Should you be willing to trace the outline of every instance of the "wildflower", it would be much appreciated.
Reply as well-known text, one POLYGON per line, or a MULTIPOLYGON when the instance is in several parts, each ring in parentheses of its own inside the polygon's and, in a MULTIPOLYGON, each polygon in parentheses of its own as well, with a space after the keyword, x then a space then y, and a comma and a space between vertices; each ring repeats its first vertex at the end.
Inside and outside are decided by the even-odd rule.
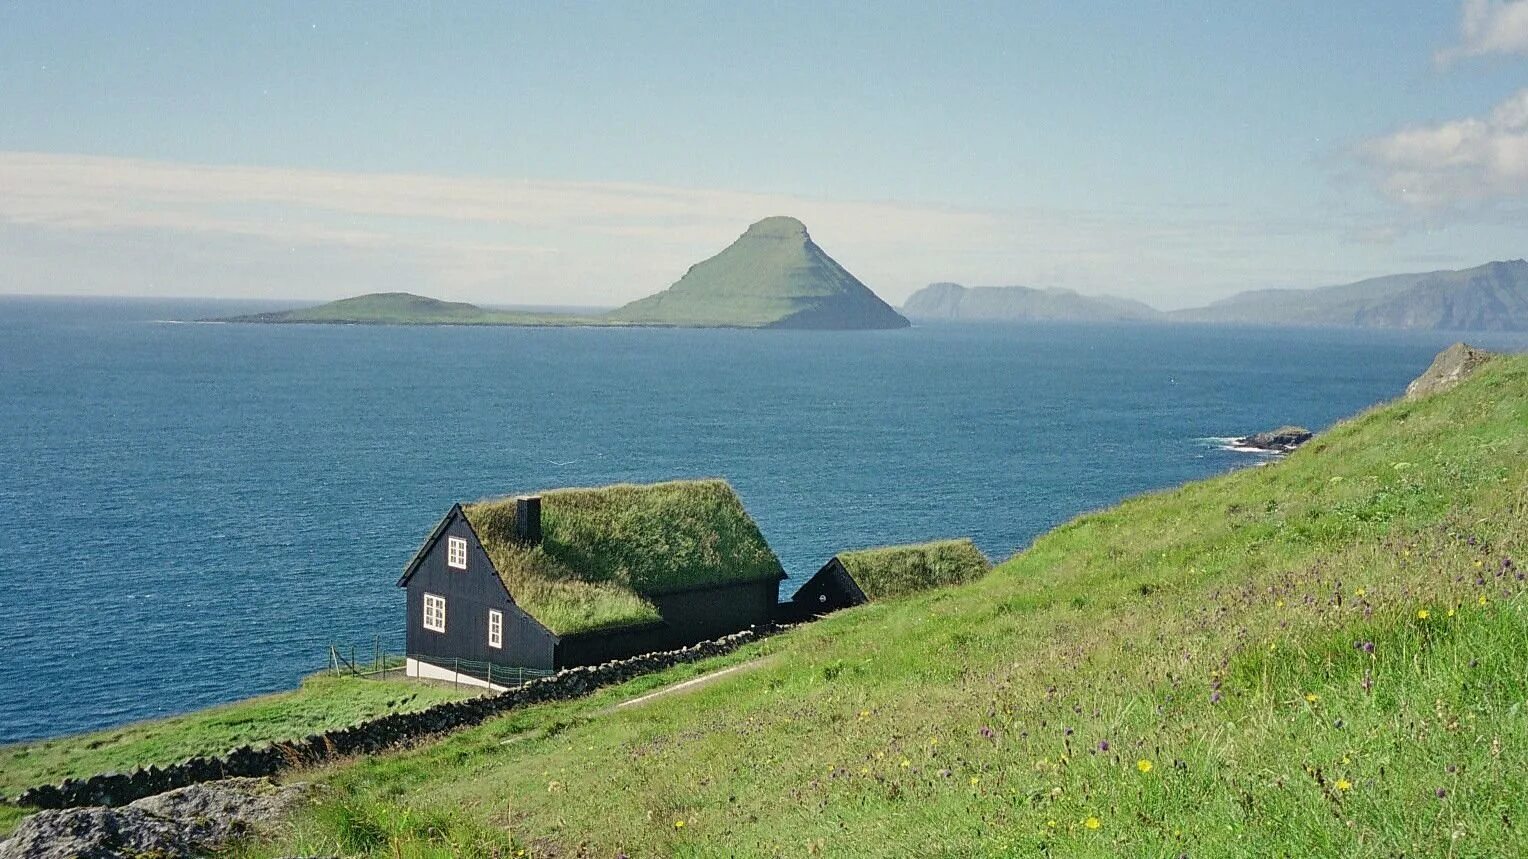
POLYGON ((900 765, 903 768, 910 768, 910 761, 905 758, 901 760, 900 765))
POLYGON ((1308 693, 1304 695, 1304 700, 1308 703, 1313 704, 1319 701, 1319 696, 1315 693, 1308 693))
POLYGON ((1344 778, 1338 778, 1335 783, 1336 790, 1345 792, 1351 790, 1352 784, 1350 781, 1344 778))
POLYGON ((1097 747, 1100 752, 1108 752, 1110 748, 1110 744, 1107 739, 1104 739, 1099 742, 1097 747))
POLYGON ((996 732, 991 727, 983 726, 979 732, 982 737, 989 740, 995 740, 996 736, 996 732))
POLYGON ((1478 605, 1483 606, 1487 605, 1488 600, 1483 594, 1478 597, 1478 605))
POLYGON ((685 825, 685 821, 681 819, 682 820, 676 820, 674 824, 674 829, 682 829, 685 825))
POLYGON ((1057 826, 1057 822, 1053 819, 1047 821, 1046 826, 1050 828, 1054 828, 1057 826))
POLYGON ((866 710, 861 710, 858 715, 860 719, 867 719, 870 715, 870 711, 866 710))
POLYGON ((970 778, 970 783, 973 787, 978 785, 980 782, 980 778, 975 776, 970 778))
POLYGON ((1354 596, 1361 598, 1365 596, 1366 592, 1365 588, 1359 587, 1354 591, 1354 596))
POLYGON ((1091 830, 1098 830, 1101 826, 1101 821, 1095 816, 1089 816, 1084 822, 1085 827, 1091 830))
POLYGON ((1450 607, 1446 613, 1446 617, 1451 618, 1455 616, 1456 612, 1454 608, 1450 607))
POLYGON ((1136 767, 1140 773, 1149 773, 1153 767, 1152 761, 1145 759, 1141 759, 1137 761, 1136 767))
POLYGON ((1419 609, 1416 614, 1417 619, 1421 620, 1425 620, 1429 618, 1430 614, 1429 610, 1424 608, 1425 609, 1419 609))
POLYGON ((1448 793, 1445 788, 1440 787, 1435 790, 1435 796, 1439 799, 1443 799, 1447 797, 1448 793))
POLYGON ((1221 692, 1218 690, 1216 690, 1211 693, 1210 702, 1212 705, 1220 703, 1221 699, 1221 692))

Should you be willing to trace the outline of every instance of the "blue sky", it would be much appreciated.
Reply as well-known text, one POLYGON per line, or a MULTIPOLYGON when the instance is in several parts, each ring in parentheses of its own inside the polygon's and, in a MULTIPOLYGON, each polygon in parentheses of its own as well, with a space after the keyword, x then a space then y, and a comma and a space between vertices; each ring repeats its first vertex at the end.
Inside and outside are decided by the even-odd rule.
POLYGON ((758 219, 775 213, 801 216, 822 246, 893 302, 930 280, 1068 287, 1182 306, 1252 287, 1317 285, 1381 273, 1462 266, 1525 254, 1528 217, 1528 0, 1390 3, 988 3, 932 11, 924 4, 11 3, 0 7, 0 254, 13 261, 0 292, 327 297, 388 288, 494 303, 615 304, 662 288, 758 219))

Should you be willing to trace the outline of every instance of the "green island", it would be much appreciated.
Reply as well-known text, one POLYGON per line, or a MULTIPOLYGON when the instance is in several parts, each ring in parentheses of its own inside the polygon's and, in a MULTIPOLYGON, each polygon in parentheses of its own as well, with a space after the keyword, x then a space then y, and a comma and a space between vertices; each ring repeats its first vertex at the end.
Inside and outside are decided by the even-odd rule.
MULTIPOLYGON (((1528 355, 1486 359, 1455 387, 1379 406, 1325 431, 1283 460, 1132 499, 1057 527, 983 577, 844 610, 718 658, 667 670, 572 701, 528 707, 417 747, 285 774, 284 780, 321 783, 317 801, 274 837, 240 845, 232 856, 346 855, 363 856, 978 856, 1519 855, 1528 770, 1524 564, 1528 546, 1528 355), (615 705, 686 679, 748 666, 711 682, 622 709, 615 705)), ((74 765, 20 772, 15 756, 4 759, 9 784, 54 777, 74 765)), ((61 762, 97 740, 81 737, 49 741, 61 762)), ((122 756, 78 763, 79 770, 137 762, 122 756)))
POLYGON ((531 547, 515 539, 515 499, 510 497, 463 504, 463 511, 508 589, 518 604, 554 633, 561 635, 660 621, 659 613, 647 597, 698 582, 718 583, 778 578, 783 574, 779 562, 732 488, 723 480, 693 480, 637 486, 623 485, 584 489, 560 489, 541 493, 542 541, 531 547))
POLYGON ((603 314, 573 315, 487 309, 469 303, 444 301, 408 293, 375 293, 335 301, 313 307, 232 317, 215 321, 246 323, 301 323, 405 325, 612 326, 819 329, 883 329, 908 327, 906 320, 816 245, 799 219, 777 216, 759 221, 719 254, 695 265, 669 289, 603 314))

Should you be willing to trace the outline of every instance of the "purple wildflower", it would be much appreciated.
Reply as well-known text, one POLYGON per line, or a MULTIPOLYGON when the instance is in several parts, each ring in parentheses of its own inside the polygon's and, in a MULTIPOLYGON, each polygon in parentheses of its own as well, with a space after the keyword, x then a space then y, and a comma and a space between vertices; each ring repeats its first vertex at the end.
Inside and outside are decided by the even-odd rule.
POLYGON ((1101 752, 1108 752, 1110 749, 1110 744, 1106 738, 1098 743, 1098 750, 1101 752))

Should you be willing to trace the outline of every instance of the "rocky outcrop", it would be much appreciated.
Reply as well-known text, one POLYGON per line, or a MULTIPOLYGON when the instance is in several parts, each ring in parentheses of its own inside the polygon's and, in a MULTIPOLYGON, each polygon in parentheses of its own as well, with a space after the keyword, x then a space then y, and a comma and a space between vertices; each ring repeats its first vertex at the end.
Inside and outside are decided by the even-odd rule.
POLYGON ((1284 426, 1277 429, 1255 433, 1235 440, 1233 446, 1241 448, 1250 448, 1272 452, 1289 453, 1313 437, 1313 432, 1298 426, 1284 426))
POLYGON ((272 830, 307 797, 307 788, 300 785, 279 786, 266 779, 239 778, 190 786, 114 808, 101 806, 43 811, 25 820, 7 841, 0 842, 0 859, 112 859, 149 856, 165 859, 203 855, 222 848, 243 837, 272 830))
POLYGON ((1406 399, 1411 400, 1444 390, 1455 385, 1493 357, 1494 354, 1459 341, 1438 354, 1424 373, 1408 385, 1405 394, 1406 399))

